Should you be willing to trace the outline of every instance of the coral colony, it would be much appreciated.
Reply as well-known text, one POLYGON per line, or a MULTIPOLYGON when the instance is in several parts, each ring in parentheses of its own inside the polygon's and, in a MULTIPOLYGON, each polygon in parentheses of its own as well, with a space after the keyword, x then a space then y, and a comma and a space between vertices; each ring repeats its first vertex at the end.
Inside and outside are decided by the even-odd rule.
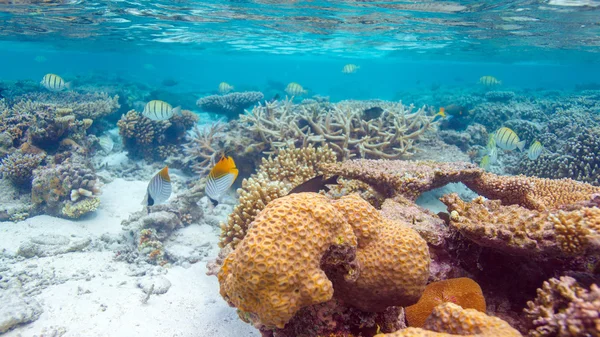
MULTIPOLYGON (((51 235, 22 245, 12 259, 27 259, 92 249, 115 250, 113 262, 145 266, 139 275, 197 263, 208 256, 208 250, 174 248, 185 235, 181 232, 202 222, 218 229, 221 235, 212 242, 217 259, 208 262, 208 273, 217 277, 222 299, 237 310, 237 315, 266 337, 479 336, 493 337, 600 336, 600 254, 599 118, 589 112, 600 109, 600 92, 590 90, 558 97, 541 93, 488 90, 485 94, 435 91, 430 94, 444 109, 433 108, 408 95, 421 105, 379 100, 346 100, 333 103, 321 96, 266 100, 261 92, 233 92, 202 97, 196 102, 204 115, 185 109, 162 121, 145 117, 141 101, 152 99, 138 86, 124 85, 110 94, 89 92, 84 89, 52 92, 6 83, 0 106, 0 168, 2 187, 12 202, 2 202, 0 220, 17 222, 43 214, 80 221, 97 212, 104 202, 101 195, 104 185, 117 178, 143 181, 146 185, 159 170, 175 169, 174 180, 165 173, 170 199, 138 206, 140 211, 124 216, 122 237, 95 241, 51 235), (211 186, 231 193, 222 201, 212 203, 206 198, 207 174, 213 170, 219 158, 229 160, 230 169, 240 176, 234 202, 229 186, 211 186), (436 211, 419 201, 449 184, 436 211), (302 184, 321 176, 335 183, 326 189, 302 184), (524 153, 536 141, 534 156, 524 153), (111 165, 110 157, 127 164, 111 165)), ((0 320, 0 333, 38 319, 43 308, 27 301, 29 315, 22 319, 0 320)), ((166 292, 171 284, 164 280, 141 284, 143 305, 151 305, 155 294, 166 292)), ((499 85, 495 79, 485 78, 485 83, 499 85)), ((2 288, 18 291, 11 282, 2 288)))

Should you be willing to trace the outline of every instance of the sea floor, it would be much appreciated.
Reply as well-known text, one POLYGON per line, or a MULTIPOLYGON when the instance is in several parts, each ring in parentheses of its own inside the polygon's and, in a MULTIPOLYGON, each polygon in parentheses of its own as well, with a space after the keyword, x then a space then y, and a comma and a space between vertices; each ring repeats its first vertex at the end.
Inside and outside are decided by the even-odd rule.
POLYGON ((120 237, 126 236, 121 224, 131 214, 141 209, 139 196, 145 194, 146 182, 116 179, 103 187, 100 207, 92 216, 74 221, 42 215, 19 222, 0 222, 0 297, 3 303, 0 307, 0 331, 8 326, 16 326, 3 336, 83 336, 87 337, 106 336, 193 336, 248 337, 260 335, 253 327, 239 320, 234 308, 230 308, 220 295, 217 277, 206 275, 206 262, 217 255, 218 228, 205 224, 193 224, 180 230, 185 238, 176 244, 180 246, 189 245, 189 251, 204 250, 205 256, 195 264, 185 263, 167 268, 145 264, 134 264, 114 259, 118 251, 120 237), (22 256, 28 249, 48 256, 27 258, 22 256), (151 283, 155 290, 149 298, 146 294, 151 283))

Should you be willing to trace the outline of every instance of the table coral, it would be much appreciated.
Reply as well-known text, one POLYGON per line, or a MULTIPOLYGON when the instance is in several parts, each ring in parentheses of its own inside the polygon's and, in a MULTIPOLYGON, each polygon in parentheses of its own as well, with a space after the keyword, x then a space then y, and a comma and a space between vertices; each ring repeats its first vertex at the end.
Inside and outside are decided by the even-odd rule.
POLYGON ((266 149, 273 149, 292 142, 299 146, 327 144, 335 151, 339 159, 347 159, 355 157, 396 159, 410 156, 415 151, 416 143, 430 130, 434 130, 437 124, 433 120, 433 116, 427 114, 425 108, 415 110, 414 106, 406 106, 401 103, 380 101, 379 105, 384 111, 375 118, 366 121, 363 115, 366 105, 356 101, 342 101, 325 108, 315 104, 304 104, 296 105, 290 100, 271 102, 256 106, 250 113, 240 116, 241 121, 248 124, 248 128, 257 135, 258 139, 266 149))
POLYGON ((247 92, 236 92, 223 95, 212 95, 205 97, 199 99, 196 104, 204 111, 218 114, 222 114, 230 118, 235 118, 244 113, 244 110, 264 99, 264 95, 260 92, 249 91, 247 92))
POLYGON ((356 195, 344 197, 334 201, 315 193, 298 193, 274 200, 255 218, 247 234, 234 251, 226 258, 218 275, 221 286, 221 295, 240 310, 257 315, 260 325, 282 328, 302 307, 325 302, 334 296, 364 311, 383 311, 389 306, 414 304, 420 297, 428 277, 429 257, 426 243, 415 231, 402 225, 383 219, 373 207, 356 195))
POLYGON ((26 94, 18 97, 17 102, 13 108, 22 114, 23 113, 35 114, 35 112, 46 107, 68 111, 73 114, 79 119, 83 119, 88 118, 94 120, 107 116, 117 111, 120 107, 118 102, 119 96, 110 97, 105 93, 86 93, 84 94, 72 91, 66 92, 38 92, 26 94))
POLYGON ((223 247, 230 243, 235 247, 245 235, 250 224, 258 213, 271 201, 286 195, 291 189, 307 180, 323 173, 317 166, 324 163, 331 163, 335 161, 335 153, 326 146, 315 148, 310 146, 305 148, 298 148, 294 147, 283 149, 276 156, 263 159, 258 171, 249 178, 242 181, 242 187, 238 189, 239 203, 229 216, 226 224, 221 224, 221 237, 219 245, 223 247))
POLYGON ((468 278, 455 278, 431 283, 427 285, 422 296, 416 304, 406 307, 406 318, 410 327, 423 327, 427 319, 435 307, 443 303, 450 302, 459 305, 465 309, 475 309, 484 313, 486 312, 486 303, 480 286, 474 281, 468 278))
POLYGON ((600 336, 600 289, 595 283, 590 286, 589 290, 579 285, 575 279, 564 275, 559 279, 553 278, 543 284, 542 288, 538 289, 536 300, 528 302, 528 307, 524 310, 533 327, 529 332, 529 337, 551 337, 600 336))
POLYGON ((489 247, 512 254, 547 258, 551 256, 573 256, 600 251, 600 209, 596 207, 588 207, 566 211, 558 210, 540 211, 528 209, 517 205, 503 206, 499 200, 484 200, 481 196, 470 202, 465 202, 456 193, 442 196, 441 201, 446 204, 451 215, 449 225, 471 240, 482 246, 489 247))
POLYGON ((464 309, 457 305, 452 303, 444 303, 436 307, 425 323, 424 328, 408 328, 393 333, 376 335, 375 337, 447 337, 460 336, 483 337, 521 337, 521 334, 507 323, 498 318, 489 316, 475 309, 464 309))

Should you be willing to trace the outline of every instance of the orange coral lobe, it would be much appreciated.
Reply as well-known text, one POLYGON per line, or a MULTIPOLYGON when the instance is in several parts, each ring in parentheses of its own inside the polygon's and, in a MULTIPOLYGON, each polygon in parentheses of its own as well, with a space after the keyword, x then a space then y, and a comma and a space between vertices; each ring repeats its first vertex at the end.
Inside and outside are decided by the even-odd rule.
POLYGON ((420 300, 415 304, 406 308, 406 318, 409 326, 414 327, 423 327, 426 320, 432 312, 435 307, 442 303, 451 302, 461 306, 465 309, 475 309, 481 312, 485 313, 486 309, 486 304, 480 287, 476 282, 469 278, 455 278, 431 283, 427 286, 420 300))

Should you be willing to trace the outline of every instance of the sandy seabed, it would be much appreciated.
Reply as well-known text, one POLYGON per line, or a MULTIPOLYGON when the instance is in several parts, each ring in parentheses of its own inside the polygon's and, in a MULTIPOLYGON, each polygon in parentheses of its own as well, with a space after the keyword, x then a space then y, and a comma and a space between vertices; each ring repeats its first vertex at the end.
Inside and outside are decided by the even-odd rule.
POLYGON ((9 337, 50 336, 76 336, 85 337, 108 336, 199 336, 239 337, 260 335, 253 327, 239 320, 234 308, 230 308, 219 294, 219 285, 216 277, 206 275, 206 262, 217 255, 218 228, 204 224, 193 224, 180 230, 179 236, 187 237, 180 245, 186 242, 206 248, 206 255, 199 262, 163 268, 149 265, 141 267, 114 259, 116 252, 111 249, 111 239, 123 234, 122 221, 141 209, 140 202, 145 192, 146 182, 117 179, 104 186, 100 207, 92 216, 76 221, 46 216, 37 216, 17 223, 0 221, 0 294, 5 303, 0 303, 0 330, 18 321, 31 322, 17 325, 2 335, 9 337), (20 246, 40 237, 51 237, 56 234, 73 242, 90 241, 82 250, 76 247, 70 252, 61 252, 51 256, 26 258, 17 255, 20 246), (153 294, 143 303, 146 296, 143 289, 150 282, 158 284, 157 289, 167 293, 153 294))

